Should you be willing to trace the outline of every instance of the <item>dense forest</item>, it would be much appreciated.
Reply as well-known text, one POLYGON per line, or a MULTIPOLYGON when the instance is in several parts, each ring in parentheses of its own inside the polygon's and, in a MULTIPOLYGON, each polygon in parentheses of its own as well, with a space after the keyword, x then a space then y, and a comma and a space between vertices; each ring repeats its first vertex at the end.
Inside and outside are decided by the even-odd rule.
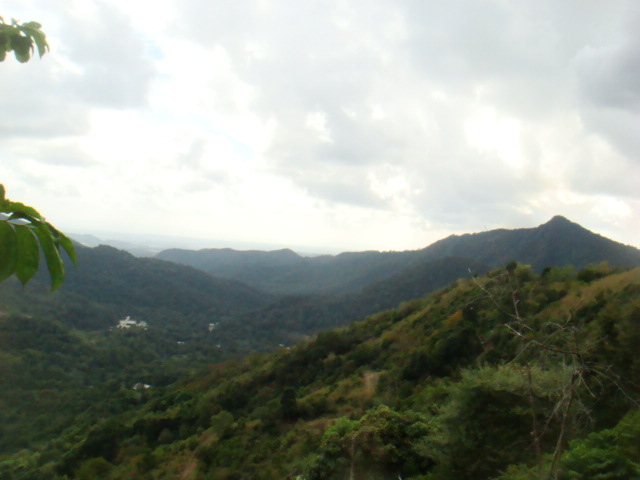
POLYGON ((158 382, 149 388, 154 364, 182 368, 179 352, 168 352, 165 357, 145 358, 145 331, 114 331, 111 339, 98 340, 54 321, 7 314, 2 317, 3 355, 3 397, 3 455, 0 461, 0 477, 11 479, 69 478, 230 479, 296 478, 313 479, 416 479, 640 478, 640 440, 640 366, 636 350, 640 342, 640 269, 616 269, 603 264, 584 268, 550 267, 538 273, 528 266, 512 262, 501 268, 461 279, 436 292, 340 329, 324 332, 293 347, 202 366, 176 382, 158 382), (120 358, 114 343, 119 336, 135 348, 120 351, 140 355, 120 358), (34 412, 17 422, 11 411, 23 402, 34 412), (89 373, 95 368, 109 379, 102 383, 89 373), (76 408, 80 413, 70 422, 64 408, 76 408))
POLYGON ((578 269, 604 260, 615 266, 632 266, 640 264, 640 250, 605 238, 561 216, 555 216, 547 222, 534 228, 500 229, 465 235, 452 235, 419 250, 396 252, 367 251, 363 252, 347 252, 333 256, 303 257, 289 250, 264 251, 238 251, 230 249, 205 249, 196 251, 176 249, 170 249, 159 253, 156 258, 185 264, 205 271, 217 277, 237 280, 265 292, 294 295, 354 293, 375 282, 381 282, 395 275, 404 275, 407 269, 414 269, 431 262, 453 257, 472 259, 475 263, 497 268, 514 259, 530 266, 537 272, 548 266, 561 266, 570 265, 578 269))

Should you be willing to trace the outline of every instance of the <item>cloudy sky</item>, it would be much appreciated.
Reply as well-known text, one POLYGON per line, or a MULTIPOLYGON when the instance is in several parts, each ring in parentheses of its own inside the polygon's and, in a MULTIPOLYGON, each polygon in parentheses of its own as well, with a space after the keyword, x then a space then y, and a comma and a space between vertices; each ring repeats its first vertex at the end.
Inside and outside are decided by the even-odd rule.
POLYGON ((11 199, 34 205, 62 231, 81 233, 108 231, 204 238, 234 246, 238 242, 320 250, 397 250, 420 248, 452 233, 537 226, 558 213, 598 233, 640 247, 640 1, 589 0, 317 0, 4 0, 0 16, 42 23, 52 52, 23 66, 10 57, 0 65, 0 178, 11 199))

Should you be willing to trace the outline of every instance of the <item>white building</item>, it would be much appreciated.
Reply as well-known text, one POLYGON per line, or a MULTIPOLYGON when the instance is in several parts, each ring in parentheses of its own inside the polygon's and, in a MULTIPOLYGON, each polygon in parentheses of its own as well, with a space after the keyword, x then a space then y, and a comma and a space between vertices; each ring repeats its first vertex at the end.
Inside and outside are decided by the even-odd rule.
POLYGON ((124 320, 120 320, 116 328, 123 329, 128 329, 133 327, 140 328, 147 330, 148 326, 147 322, 143 321, 139 321, 131 319, 128 315, 124 320))

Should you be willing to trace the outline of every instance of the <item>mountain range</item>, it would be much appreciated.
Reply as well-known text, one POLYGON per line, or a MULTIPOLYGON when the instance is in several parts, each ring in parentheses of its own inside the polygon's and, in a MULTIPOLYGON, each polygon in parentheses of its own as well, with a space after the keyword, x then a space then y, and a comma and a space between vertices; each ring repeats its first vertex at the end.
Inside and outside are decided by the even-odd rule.
POLYGON ((237 280, 260 290, 276 294, 329 294, 353 292, 418 265, 447 257, 465 257, 494 268, 515 260, 532 266, 536 272, 547 266, 571 265, 580 270, 591 263, 606 261, 615 266, 636 266, 640 260, 640 250, 613 241, 592 232, 560 216, 556 216, 539 227, 510 230, 500 229, 480 233, 450 236, 420 250, 397 252, 348 252, 333 256, 303 257, 290 250, 262 251, 238 251, 230 249, 203 249, 199 250, 169 249, 156 254, 156 258, 175 262, 201 269, 215 276, 237 280))
POLYGON ((20 303, 26 313, 45 312, 57 320, 74 327, 89 330, 105 329, 126 316, 142 317, 156 328, 171 329, 177 337, 188 337, 205 332, 211 323, 218 327, 207 336, 209 342, 223 345, 230 354, 269 349, 282 344, 291 345, 303 338, 326 329, 340 327, 434 291, 458 279, 484 273, 512 261, 530 265, 538 273, 546 267, 570 265, 577 269, 602 262, 614 267, 640 266, 640 250, 602 237, 558 215, 539 227, 510 230, 503 229, 446 238, 420 250, 397 252, 348 252, 333 256, 303 257, 290 250, 264 251, 238 251, 230 249, 179 250, 173 249, 162 251, 154 258, 138 258, 124 251, 105 246, 90 248, 77 246, 78 268, 67 265, 67 280, 57 293, 44 296, 44 272, 18 296, 17 285, 0 285, 0 298, 12 287, 12 303, 20 303))
MULTIPOLYGON (((538 324, 535 342, 563 339, 540 351, 550 356, 536 360, 553 368, 540 376, 535 401, 550 429, 538 447, 549 450, 560 425, 552 412, 563 395, 545 390, 566 381, 566 370, 580 357, 571 354, 589 344, 589 375, 606 375, 583 392, 586 398, 605 383, 615 386, 585 405, 599 428, 613 427, 628 409, 627 399, 637 397, 637 361, 634 354, 638 339, 638 270, 640 251, 597 235, 559 216, 538 227, 452 236, 420 250, 401 252, 355 252, 307 258, 287 250, 268 252, 219 249, 162 252, 157 258, 138 258, 125 251, 103 245, 92 248, 77 246, 78 267, 66 264, 67 279, 53 295, 44 269, 24 288, 13 278, 0 284, 0 477, 26 480, 44 478, 199 478, 281 478, 289 471, 308 479, 344 478, 350 466, 365 473, 366 461, 349 453, 348 440, 355 434, 378 471, 367 473, 374 479, 440 469, 449 473, 414 479, 488 478, 510 463, 532 460, 514 447, 530 436, 526 396, 520 383, 530 367, 515 335, 538 324), (488 420, 490 438, 484 438, 474 416, 460 414, 458 403, 493 416, 488 420), (118 321, 128 317, 144 321, 145 328, 118 329, 118 321), (469 477, 456 458, 474 458, 476 473, 469 477), (510 415, 517 420, 517 433, 504 428, 510 415), (173 255, 189 258, 190 266, 166 260, 173 255), (474 436, 467 445, 463 427, 472 429, 474 436), (507 416, 488 407, 494 404, 506 409, 507 416), (484 465, 486 455, 498 458, 484 465), (387 443, 402 454, 386 449, 387 443)), ((571 435, 580 430, 578 414, 571 435)))

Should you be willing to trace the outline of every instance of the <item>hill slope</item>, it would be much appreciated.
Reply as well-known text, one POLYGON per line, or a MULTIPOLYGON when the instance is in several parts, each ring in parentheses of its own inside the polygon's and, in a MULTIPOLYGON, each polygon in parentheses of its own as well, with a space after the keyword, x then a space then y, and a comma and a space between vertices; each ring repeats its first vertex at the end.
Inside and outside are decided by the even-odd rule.
POLYGON ((244 312, 264 306, 273 299, 269 296, 234 280, 214 278, 198 269, 150 258, 137 258, 127 252, 106 246, 91 248, 76 246, 77 266, 65 265, 67 278, 62 286, 52 295, 48 295, 46 272, 41 271, 35 280, 22 289, 16 281, 0 284, 0 298, 15 311, 32 314, 39 313, 49 315, 65 324, 84 329, 103 329, 116 323, 117 319, 127 316, 144 316, 146 320, 165 326, 171 323, 171 316, 199 318, 204 329, 209 322, 214 322, 227 315, 244 312))
POLYGON ((433 258, 451 255, 463 255, 496 267, 513 260, 530 265, 538 272, 547 266, 558 266, 571 265, 579 270, 590 264, 605 261, 613 266, 628 267, 640 265, 640 250, 611 240, 594 233, 560 216, 555 216, 548 222, 535 228, 509 230, 503 229, 459 236, 454 235, 437 242, 421 251, 422 255, 433 258))
POLYGON ((583 281, 572 280, 561 269, 552 269, 539 276, 526 267, 512 265, 508 270, 496 270, 483 277, 460 281, 424 299, 417 300, 339 331, 326 332, 298 347, 213 366, 190 380, 147 393, 139 407, 108 419, 84 418, 55 441, 41 447, 42 455, 34 449, 1 459, 0 472, 7 478, 49 478, 66 475, 70 478, 107 478, 195 479, 200 478, 336 480, 346 478, 436 480, 463 478, 474 480, 539 478, 542 470, 560 478, 637 478, 640 458, 639 364, 636 352, 640 334, 640 269, 616 273, 601 267, 580 273, 583 281))
POLYGON ((303 257, 290 250, 282 250, 266 252, 258 251, 238 251, 230 249, 206 249, 195 251, 176 249, 169 249, 156 254, 156 258, 175 262, 198 268, 218 277, 234 279, 270 293, 285 295, 318 294, 332 294, 356 291, 372 282, 398 272, 410 265, 412 260, 411 252, 348 252, 333 256, 303 257))
POLYGON ((265 306, 272 298, 236 281, 214 278, 200 270, 155 259, 140 259, 118 249, 103 246, 94 248, 76 247, 78 267, 66 266, 67 280, 54 294, 49 294, 49 285, 46 272, 42 272, 24 288, 14 279, 0 283, 0 451, 7 452, 56 435, 78 415, 90 410, 99 416, 113 414, 113 403, 96 406, 107 397, 112 403, 122 399, 130 406, 135 404, 138 393, 131 390, 135 384, 162 386, 193 373, 195 369, 228 356, 230 352, 221 350, 209 330, 210 325, 224 318, 265 306), (149 328, 118 329, 114 327, 126 316, 146 321, 149 328))
POLYGON ((461 257, 446 257, 437 260, 421 262, 397 274, 371 284, 356 292, 339 295, 309 295, 287 296, 274 302, 266 307, 233 317, 226 322, 222 322, 212 335, 215 340, 235 351, 264 351, 280 345, 292 345, 309 336, 324 330, 345 326, 371 315, 394 307, 404 301, 424 296, 460 278, 467 278, 476 273, 484 273, 489 269, 486 265, 461 257))
POLYGON ((420 250, 400 252, 356 252, 309 258, 302 257, 289 250, 282 250, 270 252, 247 251, 243 252, 227 249, 207 249, 196 251, 173 249, 160 252, 158 258, 188 265, 205 271, 215 276, 239 280, 261 290, 277 294, 329 294, 355 292, 368 285, 385 279, 419 263, 455 256, 468 258, 495 268, 513 260, 533 266, 536 271, 541 271, 544 267, 570 265, 580 269, 591 263, 608 262, 613 266, 629 267, 640 265, 640 250, 613 241, 596 234, 560 216, 556 216, 546 223, 537 227, 511 230, 502 229, 479 233, 448 237, 420 250))

